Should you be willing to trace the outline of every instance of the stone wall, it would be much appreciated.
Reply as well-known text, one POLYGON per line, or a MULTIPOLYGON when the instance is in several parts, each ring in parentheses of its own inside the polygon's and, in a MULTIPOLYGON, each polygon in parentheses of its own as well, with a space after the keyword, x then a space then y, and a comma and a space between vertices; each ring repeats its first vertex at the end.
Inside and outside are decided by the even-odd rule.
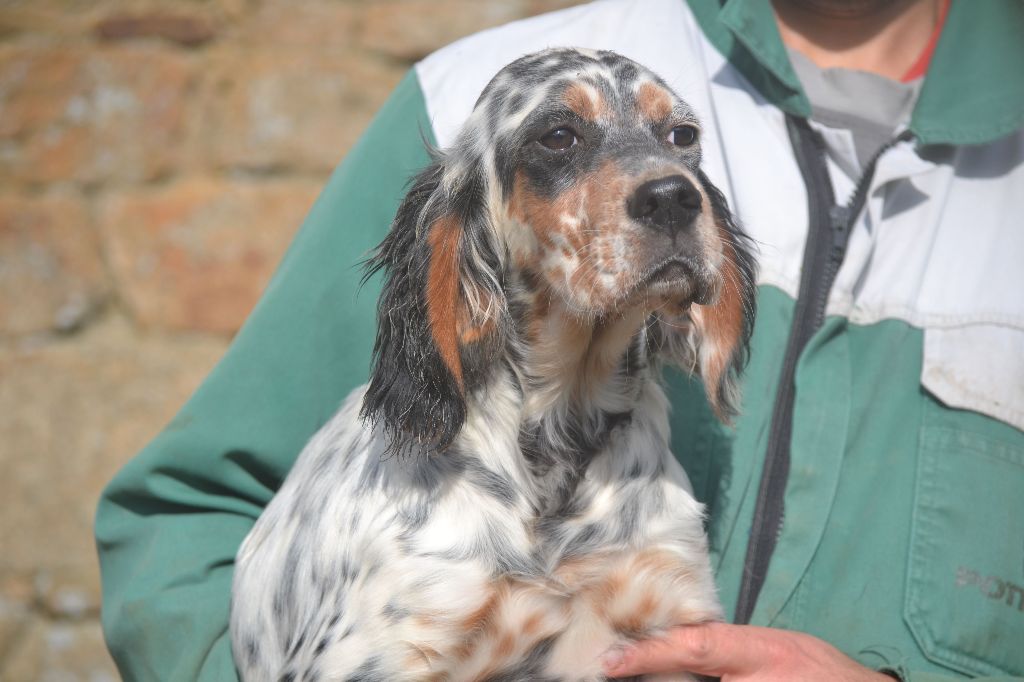
POLYGON ((573 3, 569 0, 151 0, 0 0, 0 680, 116 680, 98 625, 100 599, 91 525, 98 492, 113 473, 161 428, 214 364, 247 314, 325 179, 412 62, 461 34, 573 3))

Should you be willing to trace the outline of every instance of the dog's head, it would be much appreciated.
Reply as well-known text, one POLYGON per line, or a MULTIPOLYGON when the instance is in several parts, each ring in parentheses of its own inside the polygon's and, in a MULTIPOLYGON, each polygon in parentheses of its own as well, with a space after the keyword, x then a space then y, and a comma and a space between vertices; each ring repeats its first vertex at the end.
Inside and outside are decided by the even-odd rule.
POLYGON ((712 407, 724 419, 736 411, 735 377, 744 362, 754 309, 753 264, 747 241, 734 223, 723 197, 701 170, 701 130, 694 114, 658 77, 635 62, 612 52, 556 48, 521 58, 502 69, 486 87, 456 141, 416 178, 370 268, 385 271, 374 367, 363 410, 364 415, 383 424, 391 437, 437 449, 450 444, 465 419, 466 397, 492 371, 514 330, 505 295, 509 280, 527 281, 580 318, 599 320, 643 308, 660 354, 702 375, 712 407))

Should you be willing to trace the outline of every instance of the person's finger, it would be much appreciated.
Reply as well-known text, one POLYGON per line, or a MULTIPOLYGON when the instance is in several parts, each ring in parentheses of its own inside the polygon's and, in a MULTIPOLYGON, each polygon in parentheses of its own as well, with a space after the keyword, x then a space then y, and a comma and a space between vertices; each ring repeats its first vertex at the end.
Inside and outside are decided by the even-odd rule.
POLYGON ((642 641, 621 651, 609 653, 604 660, 606 674, 618 677, 641 674, 684 671, 707 675, 742 674, 756 671, 765 662, 767 644, 760 628, 719 623, 674 628, 661 638, 642 641))

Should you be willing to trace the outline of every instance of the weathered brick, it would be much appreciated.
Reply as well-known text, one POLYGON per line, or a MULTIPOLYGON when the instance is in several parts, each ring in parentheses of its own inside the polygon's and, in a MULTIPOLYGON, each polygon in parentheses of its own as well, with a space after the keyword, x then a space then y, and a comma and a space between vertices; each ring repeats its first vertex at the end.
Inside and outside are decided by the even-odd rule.
POLYGON ((251 52, 224 51, 212 62, 202 85, 195 126, 200 147, 208 153, 214 167, 264 170, 294 170, 325 173, 334 167, 357 138, 402 75, 402 69, 330 53, 298 50, 260 51, 251 52))
POLYGON ((23 576, 6 576, 0 575, 0 675, 4 669, 4 656, 6 652, 12 651, 19 640, 23 639, 24 633, 31 620, 31 612, 33 597, 32 583, 31 579, 23 576))
POLYGON ((503 2, 479 2, 472 0, 378 0, 367 4, 362 35, 362 46, 405 60, 416 60, 457 39, 471 33, 527 16, 529 12, 526 0, 503 2))
POLYGON ((52 618, 76 621, 99 617, 101 602, 101 596, 98 575, 94 576, 89 569, 83 570, 81 566, 65 566, 41 567, 33 577, 36 607, 52 618))
POLYGON ((109 289, 98 237, 83 201, 74 195, 62 194, 42 198, 0 197, 0 291, 6 292, 0 298, 0 334, 21 334, 51 330, 69 330, 85 320, 107 297, 109 289))
POLYGON ((74 36, 78 27, 75 17, 57 7, 49 6, 37 1, 33 2, 7 0, 0 12, 0 39, 11 40, 21 37, 30 37, 34 40, 53 38, 67 39, 74 36))
POLYGON ((161 189, 117 196, 105 203, 101 220, 111 264, 123 296, 136 319, 147 327, 231 333, 238 329, 261 292, 293 234, 319 191, 319 183, 311 181, 228 182, 209 180, 192 180, 161 189))
MULTIPOLYGON (((0 498, 5 506, 0 521, 0 615, 8 613, 9 629, 23 626, 25 604, 35 604, 49 617, 70 621, 95 618, 99 604, 99 579, 91 525, 99 492, 116 470, 148 442, 169 420, 226 348, 223 339, 180 336, 174 338, 138 337, 127 323, 108 317, 82 334, 34 348, 0 351, 0 432, 4 435, 0 450, 0 498)), ((0 673, 0 679, 41 679, 37 677, 7 677, 0 673)))
POLYGON ((358 9, 354 4, 330 0, 304 0, 298 3, 291 0, 267 0, 252 8, 250 12, 239 18, 236 29, 231 34, 244 44, 266 48, 275 46, 307 49, 340 51, 350 48, 358 9))
POLYGON ((177 44, 189 47, 196 47, 213 39, 215 35, 214 25, 208 18, 200 15, 162 10, 152 10, 139 12, 116 12, 96 22, 93 31, 98 38, 105 41, 120 41, 144 38, 159 38, 177 44))
POLYGON ((0 51, 0 137, 0 183, 11 180, 32 183, 72 181, 92 183, 108 180, 138 181, 156 178, 170 171, 178 160, 185 126, 184 99, 190 76, 187 59, 151 46, 117 48, 101 51, 72 48, 18 46, 0 51))
POLYGON ((0 678, 14 682, 36 680, 70 682, 114 682, 120 678, 104 644, 99 622, 73 623, 53 622, 40 618, 33 618, 28 624, 8 658, 0 663, 0 678))

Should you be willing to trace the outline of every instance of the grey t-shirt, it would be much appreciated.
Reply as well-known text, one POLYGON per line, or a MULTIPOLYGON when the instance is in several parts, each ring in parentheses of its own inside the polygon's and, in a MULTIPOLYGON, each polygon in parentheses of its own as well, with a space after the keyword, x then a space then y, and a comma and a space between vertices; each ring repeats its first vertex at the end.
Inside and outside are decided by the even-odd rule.
POLYGON ((843 170, 857 176, 877 150, 892 138, 896 129, 908 120, 920 90, 921 78, 905 84, 873 73, 843 68, 820 68, 800 52, 789 48, 790 60, 812 106, 812 119, 830 127, 850 130, 860 168, 843 170))

